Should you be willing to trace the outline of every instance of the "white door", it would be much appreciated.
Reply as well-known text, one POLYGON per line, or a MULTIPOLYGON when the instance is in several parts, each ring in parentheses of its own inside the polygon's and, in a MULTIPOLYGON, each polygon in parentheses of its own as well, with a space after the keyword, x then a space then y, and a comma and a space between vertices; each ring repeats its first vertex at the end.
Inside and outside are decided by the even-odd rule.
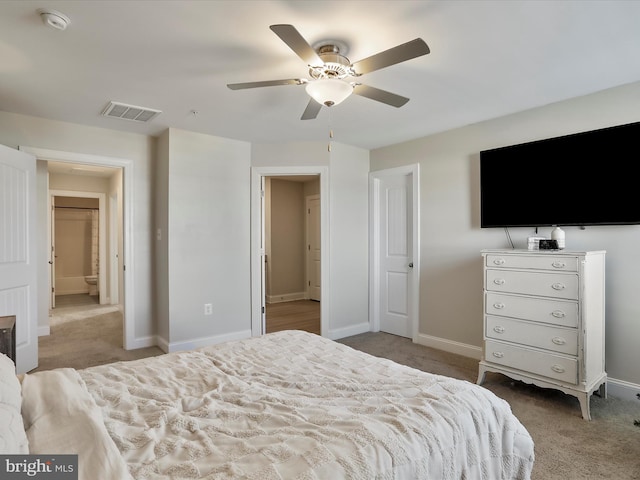
POLYGON ((38 363, 36 253, 36 160, 34 156, 0 144, 0 316, 16 316, 16 364, 18 373, 24 373, 37 367, 38 363))
POLYGON ((259 204, 260 212, 259 251, 261 269, 260 276, 260 282, 261 286, 260 291, 260 315, 261 333, 266 334, 266 296, 267 292, 266 277, 267 262, 266 251, 266 201, 265 197, 266 187, 266 177, 262 176, 260 179, 260 197, 259 204))
POLYGON ((321 295, 321 262, 320 207, 320 195, 313 195, 306 198, 307 220, 307 225, 306 229, 307 233, 307 275, 308 295, 310 300, 320 301, 321 295))
POLYGON ((49 260, 50 272, 50 283, 51 287, 50 292, 50 308, 53 309, 56 307, 56 302, 55 291, 56 285, 55 280, 56 276, 55 269, 56 265, 55 234, 55 227, 56 223, 55 212, 55 196, 50 196, 51 205, 50 208, 50 256, 49 260))
POLYGON ((418 227, 419 209, 419 165, 409 165, 370 173, 371 251, 370 287, 372 331, 378 330, 414 339, 418 332, 417 319, 419 300, 419 231, 418 227))

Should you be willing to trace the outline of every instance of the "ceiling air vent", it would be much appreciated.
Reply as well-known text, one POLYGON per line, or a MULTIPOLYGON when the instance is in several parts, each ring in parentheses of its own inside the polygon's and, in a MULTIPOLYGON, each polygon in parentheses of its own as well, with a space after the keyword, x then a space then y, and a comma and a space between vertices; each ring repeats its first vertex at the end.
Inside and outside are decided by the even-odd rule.
POLYGON ((102 116, 118 118, 140 122, 148 122, 156 116, 162 111, 143 107, 114 102, 110 102, 102 112, 102 116))

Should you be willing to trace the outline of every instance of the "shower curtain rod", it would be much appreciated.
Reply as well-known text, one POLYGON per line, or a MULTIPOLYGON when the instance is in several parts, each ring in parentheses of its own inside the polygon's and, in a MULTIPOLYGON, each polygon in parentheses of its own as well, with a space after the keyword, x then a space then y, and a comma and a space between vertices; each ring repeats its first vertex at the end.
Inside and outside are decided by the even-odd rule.
POLYGON ((99 208, 97 207, 82 207, 64 206, 55 206, 56 209, 60 208, 61 209, 74 209, 93 210, 99 210, 99 208))

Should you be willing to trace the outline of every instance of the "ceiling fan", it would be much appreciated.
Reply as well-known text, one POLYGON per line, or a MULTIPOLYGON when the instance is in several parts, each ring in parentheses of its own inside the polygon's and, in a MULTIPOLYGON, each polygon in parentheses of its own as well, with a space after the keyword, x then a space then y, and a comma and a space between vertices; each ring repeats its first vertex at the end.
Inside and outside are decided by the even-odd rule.
POLYGON ((329 107, 340 103, 353 93, 398 108, 409 102, 408 98, 380 89, 364 85, 356 81, 346 81, 347 77, 356 77, 427 54, 431 51, 421 37, 353 63, 341 53, 346 47, 336 42, 319 43, 316 48, 312 47, 291 24, 270 25, 271 30, 301 58, 308 66, 311 79, 299 78, 228 84, 228 88, 234 90, 285 85, 304 85, 311 98, 301 118, 302 120, 315 119, 323 105, 329 107))

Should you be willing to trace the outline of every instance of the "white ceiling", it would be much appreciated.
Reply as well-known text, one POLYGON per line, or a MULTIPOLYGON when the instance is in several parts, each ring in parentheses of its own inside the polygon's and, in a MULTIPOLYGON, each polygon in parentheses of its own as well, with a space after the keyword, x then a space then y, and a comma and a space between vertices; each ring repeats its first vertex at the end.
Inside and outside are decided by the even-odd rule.
POLYGON ((170 127, 253 142, 314 141, 326 139, 331 128, 335 141, 372 149, 640 80, 640 1, 497 0, 349 1, 214 1, 198 0, 162 1, 136 0, 0 1, 0 110, 155 136, 170 127), (411 98, 408 104, 398 109, 355 95, 331 109, 324 107, 315 120, 299 120, 309 99, 302 85, 231 91, 225 84, 310 76, 302 60, 269 29, 270 24, 292 23, 310 44, 331 38, 348 44, 347 56, 354 62, 420 36, 431 48, 431 54, 361 76, 359 82, 411 98), (161 110, 161 114, 147 124, 102 117, 101 112, 111 100, 161 110), (59 10, 72 20, 65 32, 46 27, 35 10, 46 7, 59 10))

